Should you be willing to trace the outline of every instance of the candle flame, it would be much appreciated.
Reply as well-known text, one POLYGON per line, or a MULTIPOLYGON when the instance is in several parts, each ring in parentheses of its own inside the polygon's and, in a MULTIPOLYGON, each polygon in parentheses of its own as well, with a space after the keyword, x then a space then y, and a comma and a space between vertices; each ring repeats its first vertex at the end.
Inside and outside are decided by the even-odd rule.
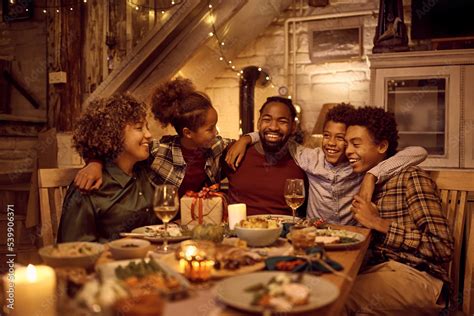
POLYGON ((189 245, 185 250, 185 258, 189 260, 197 254, 197 247, 193 245, 189 245))
POLYGON ((37 280, 37 272, 35 266, 31 264, 29 264, 26 269, 26 275, 27 279, 29 282, 33 282, 37 280))

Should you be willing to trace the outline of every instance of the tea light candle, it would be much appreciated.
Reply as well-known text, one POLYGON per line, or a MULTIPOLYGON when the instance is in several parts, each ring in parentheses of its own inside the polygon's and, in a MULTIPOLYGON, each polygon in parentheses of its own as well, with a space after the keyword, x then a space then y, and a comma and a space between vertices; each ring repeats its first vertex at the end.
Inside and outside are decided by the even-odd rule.
POLYGON ((232 204, 228 205, 228 211, 229 229, 232 230, 234 229, 235 225, 241 221, 246 219, 246 204, 242 203, 238 203, 240 204, 232 204))
POLYGON ((199 242, 190 241, 182 243, 179 262, 180 269, 189 280, 194 281, 205 281, 209 279, 214 265, 214 260, 212 260, 214 245, 210 242, 199 242))
MULTIPOLYGON (((56 275, 54 270, 48 266, 35 266, 30 264, 28 267, 17 267, 14 273, 14 299, 12 312, 8 315, 18 315, 16 316, 29 315, 56 316, 56 275)), ((9 287, 8 278, 4 277, 4 285, 7 290, 9 287)))

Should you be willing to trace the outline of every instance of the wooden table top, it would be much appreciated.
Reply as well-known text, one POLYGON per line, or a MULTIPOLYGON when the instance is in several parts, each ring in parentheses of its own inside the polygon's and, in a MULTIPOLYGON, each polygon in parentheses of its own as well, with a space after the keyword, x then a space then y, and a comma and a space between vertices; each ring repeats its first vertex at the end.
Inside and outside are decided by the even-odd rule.
MULTIPOLYGON (((165 305, 163 316, 190 315, 216 315, 223 316, 246 315, 247 313, 226 306, 215 299, 211 289, 197 291, 196 295, 186 300, 175 302, 170 302, 165 305)), ((367 251, 370 241, 370 230, 361 227, 345 226, 341 228, 363 234, 367 239, 359 246, 356 249, 327 251, 327 255, 332 259, 340 263, 345 268, 342 272, 355 279, 358 273, 367 251)), ((324 273, 321 277, 334 283, 340 289, 340 295, 335 302, 323 308, 317 310, 317 316, 331 316, 340 315, 347 299, 352 288, 353 282, 331 273, 324 273)))

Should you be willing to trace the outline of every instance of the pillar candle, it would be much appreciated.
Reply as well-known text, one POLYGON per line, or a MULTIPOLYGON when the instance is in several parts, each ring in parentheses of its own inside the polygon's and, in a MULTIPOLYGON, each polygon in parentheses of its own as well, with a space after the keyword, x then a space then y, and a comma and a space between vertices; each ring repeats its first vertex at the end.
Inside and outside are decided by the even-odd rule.
POLYGON ((232 204, 228 205, 228 211, 229 229, 232 230, 234 229, 235 225, 241 221, 246 219, 246 204, 241 203, 239 204, 232 204))
MULTIPOLYGON (((14 274, 14 295, 13 309, 7 308, 11 315, 20 316, 26 315, 56 316, 56 275, 54 270, 48 266, 34 266, 30 264, 28 267, 16 267, 14 274)), ((5 289, 9 289, 11 281, 5 275, 4 280, 5 289)))

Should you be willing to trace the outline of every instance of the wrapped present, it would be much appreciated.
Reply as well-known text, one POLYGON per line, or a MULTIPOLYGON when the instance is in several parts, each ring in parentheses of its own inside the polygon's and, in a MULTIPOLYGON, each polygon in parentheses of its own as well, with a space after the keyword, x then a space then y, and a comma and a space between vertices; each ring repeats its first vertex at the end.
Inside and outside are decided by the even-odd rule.
POLYGON ((188 191, 180 200, 180 206, 181 222, 183 225, 194 226, 200 224, 210 223, 211 224, 219 224, 226 220, 227 214, 227 201, 224 193, 218 191, 219 187, 218 183, 209 187, 205 187, 199 192, 188 191))

